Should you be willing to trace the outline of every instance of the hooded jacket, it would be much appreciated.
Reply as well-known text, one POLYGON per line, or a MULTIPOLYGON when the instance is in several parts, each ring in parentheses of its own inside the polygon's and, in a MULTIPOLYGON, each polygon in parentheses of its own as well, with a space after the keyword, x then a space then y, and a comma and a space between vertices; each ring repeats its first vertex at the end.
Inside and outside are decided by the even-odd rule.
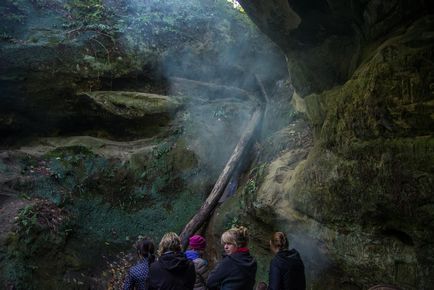
POLYGON ((150 289, 155 290, 192 290, 195 282, 195 268, 193 263, 187 259, 183 253, 168 252, 162 255, 158 260, 159 261, 153 263, 150 268, 150 289))
POLYGON ((300 255, 297 250, 293 249, 289 250, 285 249, 286 250, 280 250, 273 258, 270 264, 269 281, 269 290, 305 290, 306 288, 304 265, 301 259, 300 255))
POLYGON ((234 290, 249 290, 254 288, 257 265, 256 260, 251 256, 249 252, 237 252, 224 257, 222 261, 218 264, 208 276, 207 287, 211 289, 234 290))

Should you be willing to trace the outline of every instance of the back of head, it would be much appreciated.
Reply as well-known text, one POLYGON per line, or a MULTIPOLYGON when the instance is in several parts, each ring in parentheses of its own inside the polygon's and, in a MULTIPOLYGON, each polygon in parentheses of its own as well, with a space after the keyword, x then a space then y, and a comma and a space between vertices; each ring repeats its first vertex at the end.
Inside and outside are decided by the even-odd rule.
POLYGON ((275 249, 278 250, 287 249, 289 245, 286 236, 283 232, 274 232, 272 236, 270 241, 270 245, 275 249))
POLYGON ((161 255, 166 252, 170 251, 177 252, 181 251, 181 240, 177 234, 173 232, 169 232, 164 235, 161 240, 159 246, 159 254, 161 255))
POLYGON ((148 238, 149 237, 145 237, 141 239, 135 244, 135 245, 138 255, 142 257, 147 258, 149 263, 152 263, 154 259, 155 247, 153 242, 152 239, 148 238))
POLYGON ((244 247, 246 247, 249 241, 248 231, 246 227, 242 226, 238 226, 240 227, 234 227, 226 231, 222 234, 221 240, 222 244, 232 244, 239 248, 244 247))
POLYGON ((189 247, 194 250, 204 250, 206 246, 206 239, 203 237, 199 235, 193 235, 193 236, 189 238, 189 247))

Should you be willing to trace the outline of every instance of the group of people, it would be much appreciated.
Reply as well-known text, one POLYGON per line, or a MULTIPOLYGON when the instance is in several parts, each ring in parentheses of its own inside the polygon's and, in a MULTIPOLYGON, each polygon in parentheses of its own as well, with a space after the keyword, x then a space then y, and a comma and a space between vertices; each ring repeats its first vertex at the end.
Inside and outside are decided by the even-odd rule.
MULTIPOLYGON (((159 258, 155 260, 155 251, 153 242, 147 238, 141 240, 136 246, 140 260, 138 264, 130 268, 124 284, 124 290, 136 289, 141 290, 193 290, 217 289, 234 290, 250 290, 254 289, 257 264, 248 247, 249 238, 247 229, 241 226, 227 230, 222 234, 221 239, 225 254, 220 262, 210 271, 208 263, 203 257, 206 246, 206 239, 198 234, 189 238, 189 246, 187 251, 183 252, 181 240, 177 234, 172 232, 165 234, 159 244, 158 254, 159 258)), ((270 240, 270 249, 275 255, 270 264, 268 285, 264 282, 260 282, 256 289, 261 290, 305 290, 306 286, 305 279, 304 266, 299 254, 295 249, 289 249, 288 241, 285 234, 281 232, 275 232, 270 240)))

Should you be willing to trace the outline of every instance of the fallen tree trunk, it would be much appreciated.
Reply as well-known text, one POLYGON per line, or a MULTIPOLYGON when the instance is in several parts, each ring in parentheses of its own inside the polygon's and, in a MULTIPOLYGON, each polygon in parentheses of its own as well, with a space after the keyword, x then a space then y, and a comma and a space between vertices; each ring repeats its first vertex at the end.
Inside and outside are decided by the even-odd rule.
POLYGON ((180 93, 190 97, 202 97, 205 95, 208 100, 235 99, 245 101, 251 101, 252 103, 256 103, 259 101, 253 97, 248 91, 235 87, 224 85, 200 81, 187 79, 176 77, 171 77, 169 80, 171 85, 171 89, 175 94, 175 95, 180 93))
POLYGON ((186 248, 188 244, 188 238, 199 230, 199 229, 210 217, 216 207, 233 172, 251 143, 254 134, 262 118, 262 111, 259 107, 253 114, 244 132, 225 167, 219 177, 213 189, 206 200, 198 211, 181 232, 180 235, 184 248, 186 248))

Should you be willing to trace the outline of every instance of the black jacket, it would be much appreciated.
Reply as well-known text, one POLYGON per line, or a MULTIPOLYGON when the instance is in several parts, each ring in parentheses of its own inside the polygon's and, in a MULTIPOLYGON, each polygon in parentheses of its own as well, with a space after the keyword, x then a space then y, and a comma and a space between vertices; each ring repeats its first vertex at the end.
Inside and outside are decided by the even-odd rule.
POLYGON ((293 249, 289 250, 280 250, 273 258, 270 264, 269 279, 269 290, 305 290, 306 288, 304 265, 299 254, 297 250, 293 249))
POLYGON ((195 280, 195 268, 193 263, 187 259, 183 253, 175 253, 171 252, 162 255, 158 260, 158 261, 151 264, 150 271, 150 289, 155 290, 191 290, 194 288, 195 280))
POLYGON ((211 289, 234 290, 250 290, 254 288, 257 265, 256 260, 247 252, 238 252, 227 256, 216 266, 208 276, 207 287, 211 289))

